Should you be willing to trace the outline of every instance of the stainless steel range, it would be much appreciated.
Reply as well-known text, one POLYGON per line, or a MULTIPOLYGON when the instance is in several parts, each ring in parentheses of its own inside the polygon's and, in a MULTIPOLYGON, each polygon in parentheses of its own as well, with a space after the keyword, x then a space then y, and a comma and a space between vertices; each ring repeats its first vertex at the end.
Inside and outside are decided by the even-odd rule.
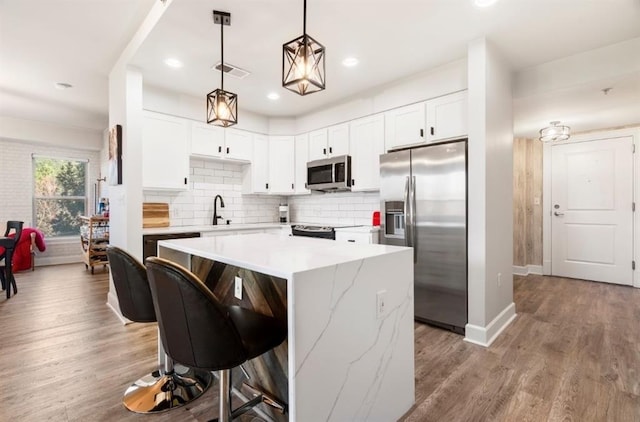
POLYGON ((335 240, 335 232, 334 227, 326 226, 300 225, 293 225, 292 228, 292 235, 296 236, 300 236, 320 238, 335 240))

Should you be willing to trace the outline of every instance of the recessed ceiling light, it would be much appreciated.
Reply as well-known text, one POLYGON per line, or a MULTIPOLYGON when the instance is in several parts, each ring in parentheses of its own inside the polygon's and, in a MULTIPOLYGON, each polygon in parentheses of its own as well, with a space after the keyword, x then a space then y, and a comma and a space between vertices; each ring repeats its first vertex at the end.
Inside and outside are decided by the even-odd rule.
POLYGON ((499 0, 474 0, 474 4, 478 7, 488 7, 493 5, 499 0))
POLYGON ((62 82, 58 82, 56 83, 55 84, 55 88, 60 89, 58 90, 63 90, 67 89, 72 88, 72 85, 68 83, 62 82))
POLYGON ((353 57, 348 57, 343 60, 342 63, 345 67, 352 67, 356 66, 359 62, 357 58, 353 57))
POLYGON ((174 58, 168 58, 163 62, 168 66, 174 68, 179 68, 183 67, 183 63, 179 60, 174 58))
POLYGON ((267 97, 268 99, 273 100, 277 100, 281 97, 280 96, 278 93, 272 92, 267 95, 267 97))

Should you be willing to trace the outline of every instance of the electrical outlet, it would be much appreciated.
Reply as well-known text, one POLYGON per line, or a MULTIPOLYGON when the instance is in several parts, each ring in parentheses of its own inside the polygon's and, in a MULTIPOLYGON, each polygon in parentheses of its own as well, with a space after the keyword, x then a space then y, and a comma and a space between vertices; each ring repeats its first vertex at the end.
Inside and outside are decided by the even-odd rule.
POLYGON ((387 310, 386 299, 386 295, 387 291, 386 290, 382 290, 377 292, 376 297, 376 318, 379 319, 383 317, 386 314, 387 310))
POLYGON ((235 278, 235 287, 234 294, 237 299, 242 300, 242 295, 243 291, 242 284, 242 278, 237 276, 235 278))
POLYGON ((501 287, 501 273, 498 273, 497 278, 497 286, 500 287, 501 287))

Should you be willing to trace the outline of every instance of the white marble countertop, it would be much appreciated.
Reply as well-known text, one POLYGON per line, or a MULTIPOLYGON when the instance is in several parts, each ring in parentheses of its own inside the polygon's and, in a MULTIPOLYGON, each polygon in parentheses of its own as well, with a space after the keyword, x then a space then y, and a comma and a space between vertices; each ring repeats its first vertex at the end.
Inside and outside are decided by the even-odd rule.
POLYGON ((222 232, 227 231, 236 231, 256 229, 268 229, 273 228, 288 227, 290 224, 274 223, 255 223, 251 224, 232 224, 228 225, 224 224, 218 225, 179 226, 175 226, 158 228, 143 228, 143 235, 174 234, 178 233, 203 232, 209 232, 218 231, 222 232))
POLYGON ((376 244, 358 244, 321 239, 273 234, 247 234, 243 235, 207 237, 168 240, 159 242, 158 246, 244 268, 273 276, 290 279, 293 274, 378 256, 400 252, 410 248, 376 244))

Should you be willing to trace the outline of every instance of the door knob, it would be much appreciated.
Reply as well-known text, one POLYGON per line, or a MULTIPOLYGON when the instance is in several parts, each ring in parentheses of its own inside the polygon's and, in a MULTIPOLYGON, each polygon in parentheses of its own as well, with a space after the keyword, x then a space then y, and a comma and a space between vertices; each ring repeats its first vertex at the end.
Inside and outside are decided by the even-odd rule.
POLYGON ((563 216, 564 214, 565 213, 560 213, 556 211, 555 213, 554 211, 554 215, 557 216, 563 216))

